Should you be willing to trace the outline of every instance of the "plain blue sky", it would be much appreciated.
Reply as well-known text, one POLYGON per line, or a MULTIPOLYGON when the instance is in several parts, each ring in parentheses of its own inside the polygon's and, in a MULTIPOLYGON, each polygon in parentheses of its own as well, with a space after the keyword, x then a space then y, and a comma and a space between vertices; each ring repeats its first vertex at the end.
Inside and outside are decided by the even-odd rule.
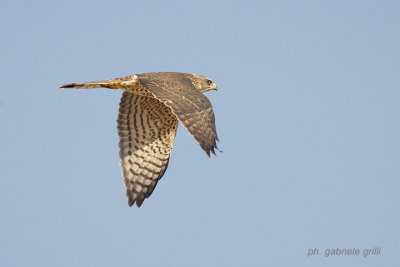
POLYGON ((0 72, 1 82, 0 107, 0 266, 394 266, 399 263, 400 187, 400 79, 400 5, 398 1, 150 1, 20 1, 2 0, 0 4, 0 72), (206 93, 213 105, 222 154, 209 159, 183 127, 179 128, 168 170, 152 195, 140 209, 128 207, 119 165, 116 119, 121 90, 58 90, 61 84, 97 80, 153 71, 173 71, 204 74, 214 79, 220 90, 206 93), (323 256, 324 249, 381 247, 381 256, 323 256), (306 257, 309 248, 319 248, 322 255, 306 257))

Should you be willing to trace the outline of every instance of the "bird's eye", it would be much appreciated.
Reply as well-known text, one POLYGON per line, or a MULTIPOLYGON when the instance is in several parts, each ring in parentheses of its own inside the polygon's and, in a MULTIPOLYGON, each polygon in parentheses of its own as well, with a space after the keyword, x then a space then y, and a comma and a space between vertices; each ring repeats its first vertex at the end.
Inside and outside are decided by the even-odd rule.
POLYGON ((212 80, 207 79, 209 80, 206 81, 207 85, 211 85, 213 83, 212 80))

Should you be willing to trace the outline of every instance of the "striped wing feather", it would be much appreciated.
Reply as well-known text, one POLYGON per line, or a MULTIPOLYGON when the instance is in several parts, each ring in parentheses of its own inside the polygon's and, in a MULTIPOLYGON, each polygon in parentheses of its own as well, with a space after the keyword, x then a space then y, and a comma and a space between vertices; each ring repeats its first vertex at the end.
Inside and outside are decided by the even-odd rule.
POLYGON ((136 206, 140 207, 144 200, 151 195, 158 181, 160 180, 167 168, 178 124, 177 120, 171 109, 158 100, 154 98, 136 95, 128 92, 124 92, 121 99, 118 120, 118 131, 120 138, 120 163, 122 170, 122 174, 127 191, 128 203, 130 207, 136 202, 136 206))

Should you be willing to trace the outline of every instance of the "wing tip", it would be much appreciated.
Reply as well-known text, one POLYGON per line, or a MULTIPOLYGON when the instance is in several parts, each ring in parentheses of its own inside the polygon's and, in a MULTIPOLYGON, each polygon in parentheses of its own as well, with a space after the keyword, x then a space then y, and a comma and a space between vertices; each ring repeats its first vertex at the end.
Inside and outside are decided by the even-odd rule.
POLYGON ((136 206, 139 208, 140 208, 144 200, 144 196, 142 197, 138 196, 137 194, 133 193, 129 190, 128 189, 126 194, 128 198, 128 203, 129 207, 132 207, 136 202, 136 206))
POLYGON ((215 150, 216 150, 221 153, 223 153, 223 151, 218 148, 215 142, 211 147, 205 147, 201 146, 203 150, 204 150, 208 157, 211 157, 211 153, 215 155, 216 157, 217 155, 215 150))
POLYGON ((128 202, 129 207, 132 207, 135 203, 137 207, 140 208, 143 202, 143 200, 141 201, 131 198, 130 199, 129 197, 128 202))

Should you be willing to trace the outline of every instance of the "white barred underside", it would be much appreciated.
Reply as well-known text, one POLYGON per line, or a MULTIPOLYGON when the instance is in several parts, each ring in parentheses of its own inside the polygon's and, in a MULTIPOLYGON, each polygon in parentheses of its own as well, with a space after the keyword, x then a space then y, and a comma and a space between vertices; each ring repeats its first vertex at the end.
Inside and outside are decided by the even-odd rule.
POLYGON ((120 139, 120 163, 122 170, 122 174, 127 191, 128 203, 131 206, 135 203, 139 208, 145 198, 150 196, 159 180, 163 175, 167 167, 170 155, 177 129, 178 122, 171 109, 156 99, 151 97, 141 96, 128 92, 124 92, 120 104, 120 111, 117 122, 120 139))

